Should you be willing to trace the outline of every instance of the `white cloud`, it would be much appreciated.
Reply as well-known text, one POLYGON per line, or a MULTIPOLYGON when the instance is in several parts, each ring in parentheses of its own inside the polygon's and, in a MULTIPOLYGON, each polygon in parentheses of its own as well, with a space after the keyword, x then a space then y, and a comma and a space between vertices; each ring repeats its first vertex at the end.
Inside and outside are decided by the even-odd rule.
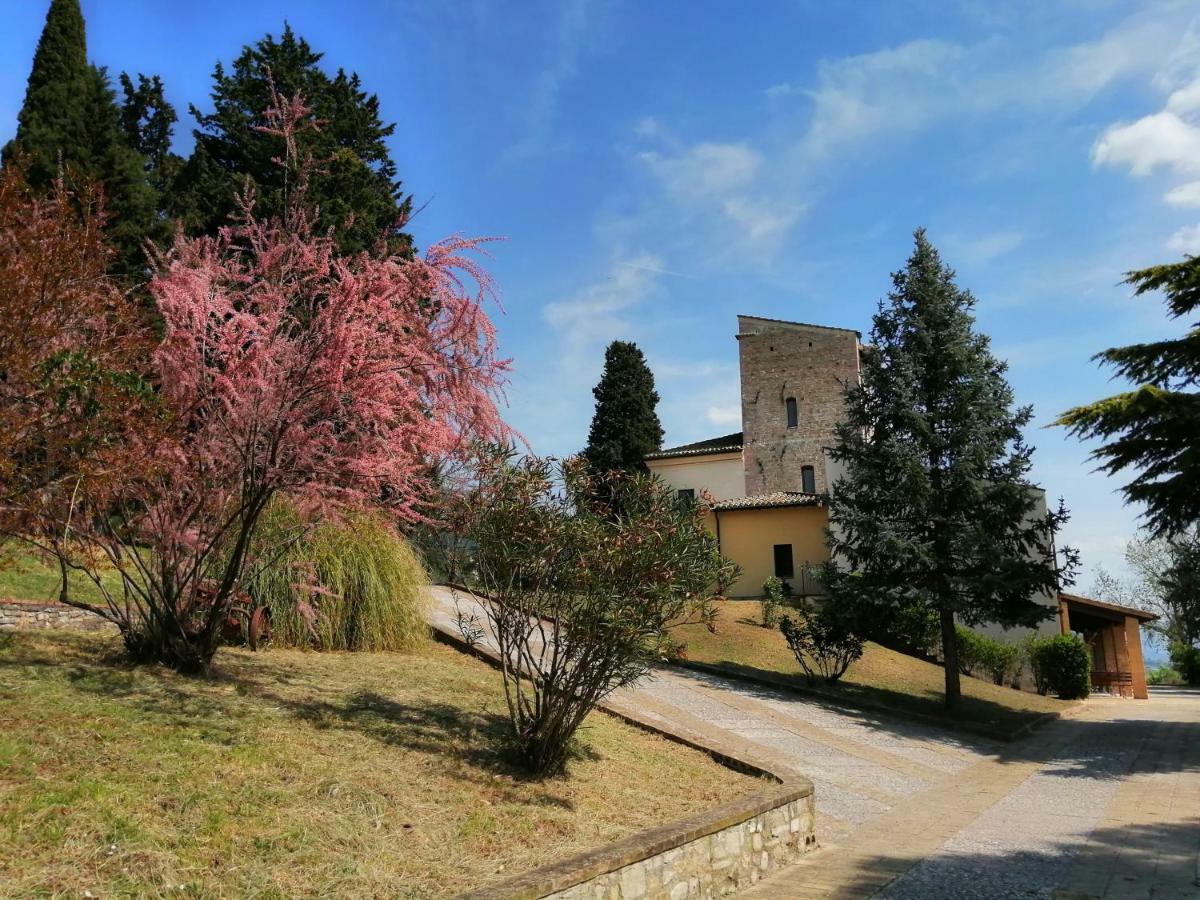
POLYGON ((615 261, 604 279, 585 288, 569 299, 548 304, 543 310, 544 317, 549 324, 562 333, 569 347, 574 348, 584 344, 597 344, 616 337, 629 326, 621 314, 647 297, 653 289, 662 270, 660 258, 645 251, 632 256, 615 261))
POLYGON ((1126 165, 1135 176, 1146 176, 1161 166, 1180 174, 1200 172, 1200 127, 1183 120, 1174 111, 1164 110, 1131 123, 1111 126, 1094 146, 1092 155, 1095 165, 1126 165))
POLYGON ((1167 247, 1171 252, 1190 255, 1200 255, 1200 225, 1181 227, 1167 240, 1167 247))
POLYGON ((741 421, 741 409, 740 405, 727 405, 723 406, 709 406, 706 412, 706 417, 709 422, 718 425, 740 425, 741 421))
POLYGON ((762 165, 762 156, 746 144, 699 143, 672 159, 655 152, 641 153, 641 158, 660 179, 669 192, 681 198, 693 197, 697 192, 712 193, 725 193, 743 188, 752 182, 762 165))
MULTIPOLYGON (((767 187, 768 172, 763 155, 746 143, 700 142, 673 154, 650 150, 638 156, 662 186, 665 196, 688 230, 704 233, 712 247, 761 262, 769 262, 778 251, 784 239, 803 213, 803 206, 785 199, 767 187)), ((724 256, 721 251, 711 256, 724 256)))
POLYGON ((1164 195, 1164 199, 1169 205, 1188 207, 1200 206, 1200 181, 1192 181, 1176 187, 1164 195))
POLYGON ((824 62, 819 68, 816 86, 806 90, 790 82, 774 86, 766 91, 770 97, 810 96, 814 105, 811 123, 800 145, 809 157, 829 158, 845 148, 870 145, 886 135, 920 131, 938 120, 1019 108, 1045 110, 1074 109, 1108 85, 1137 74, 1160 70, 1167 48, 1179 43, 1180 16, 1136 16, 1125 20, 1096 40, 1057 48, 1029 62, 1017 55, 1009 42, 993 39, 969 46, 940 40, 921 39, 883 50, 824 62))

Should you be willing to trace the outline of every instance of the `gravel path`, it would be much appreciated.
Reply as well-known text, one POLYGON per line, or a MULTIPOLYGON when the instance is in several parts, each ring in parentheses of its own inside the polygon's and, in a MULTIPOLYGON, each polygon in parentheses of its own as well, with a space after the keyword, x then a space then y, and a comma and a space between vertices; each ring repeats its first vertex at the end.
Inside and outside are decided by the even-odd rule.
MULTIPOLYGON (((707 733, 726 740, 731 737, 752 743, 774 758, 784 760, 813 781, 818 815, 817 833, 822 841, 846 834, 893 808, 899 802, 950 778, 1001 746, 993 741, 950 736, 935 727, 887 719, 871 713, 837 710, 788 692, 681 669, 659 669, 637 686, 613 695, 620 702, 632 704, 668 725, 677 723, 692 732, 707 733)), ((432 625, 457 635, 454 593, 446 588, 432 587, 432 625)), ((474 612, 483 622, 484 616, 467 595, 457 595, 463 613, 474 612)))
MULTIPOLYGON (((1079 712, 1012 744, 950 735, 934 727, 868 713, 838 710, 794 694, 687 670, 661 669, 635 687, 618 692, 614 699, 681 733, 747 746, 808 776, 815 784, 820 850, 744 894, 756 898, 884 897, 893 900, 938 900, 942 898, 1200 898, 1200 691, 1154 691, 1147 702, 1094 697, 1079 712)), ((434 587, 431 623, 457 635, 452 592, 434 587)), ((474 602, 459 596, 464 611, 474 602)))

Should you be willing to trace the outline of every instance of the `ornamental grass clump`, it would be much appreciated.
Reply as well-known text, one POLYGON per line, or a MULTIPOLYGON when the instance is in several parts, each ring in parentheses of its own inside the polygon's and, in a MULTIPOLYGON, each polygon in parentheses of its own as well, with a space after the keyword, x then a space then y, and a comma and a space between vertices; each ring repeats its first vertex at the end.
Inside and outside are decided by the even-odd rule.
POLYGON ((273 642, 277 645, 351 651, 401 651, 414 649, 428 634, 425 618, 427 576, 417 556, 404 538, 381 514, 351 513, 339 521, 325 521, 307 533, 295 508, 286 502, 276 502, 265 515, 257 539, 288 548, 256 573, 246 587, 256 603, 269 609, 273 642), (289 536, 304 535, 290 542, 289 536))
POLYGON ((700 507, 679 504, 674 494, 648 475, 616 473, 595 477, 579 459, 562 463, 530 456, 516 461, 510 452, 497 451, 481 468, 477 491, 463 501, 471 512, 469 528, 479 579, 489 599, 485 608, 497 643, 518 761, 532 772, 545 775, 561 771, 569 757, 575 733, 589 712, 609 693, 642 677, 660 654, 664 636, 673 625, 701 622, 712 625, 711 587, 722 578, 732 580, 737 567, 722 557, 714 537, 705 528, 700 507))

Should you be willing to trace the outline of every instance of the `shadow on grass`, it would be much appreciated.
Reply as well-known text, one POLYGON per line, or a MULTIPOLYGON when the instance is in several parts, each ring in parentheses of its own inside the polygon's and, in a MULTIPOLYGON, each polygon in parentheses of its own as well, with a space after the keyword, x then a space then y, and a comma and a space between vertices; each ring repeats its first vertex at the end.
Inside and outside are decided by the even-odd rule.
MULTIPOLYGON (((1093 720, 1064 718, 1047 725, 1045 730, 1033 733, 1039 738, 1006 742, 941 729, 942 722, 927 722, 906 718, 904 708, 856 705, 851 702, 859 685, 838 685, 836 698, 818 688, 808 688, 801 676, 788 685, 788 677, 774 673, 781 685, 740 681, 735 688, 741 693, 757 699, 796 704, 795 717, 802 721, 806 718, 804 708, 815 705, 854 719, 859 725, 888 734, 924 740, 931 739, 971 748, 1003 762, 1042 762, 1042 773, 1061 777, 1119 780, 1128 775, 1143 753, 1155 760, 1156 771, 1200 772, 1200 696, 1176 701, 1195 704, 1195 715, 1189 711, 1177 718, 1134 717, 1093 720), (1153 751, 1160 747, 1178 746, 1191 749, 1165 758, 1153 751), (841 693, 843 688, 849 689, 850 696, 841 693)), ((672 670, 682 677, 700 680, 711 686, 730 688, 719 674, 682 668, 672 670)), ((1154 701, 1108 699, 1096 702, 1119 704, 1140 704, 1154 701)), ((1129 707, 1130 712, 1146 713, 1156 707, 1129 707)), ((867 688, 873 699, 890 692, 867 688)))
MULTIPOLYGON (((119 643, 105 644, 96 638, 56 635, 51 640, 0 639, 0 670, 20 670, 22 678, 59 684, 78 695, 113 702, 110 711, 133 722, 183 729, 193 738, 232 746, 252 738, 259 722, 275 709, 315 729, 353 731, 392 747, 437 757, 440 772, 450 778, 503 790, 503 784, 546 783, 548 789, 530 796, 528 789, 512 793, 513 802, 571 807, 569 803, 548 791, 556 779, 531 776, 513 754, 512 726, 506 714, 469 704, 482 702, 464 697, 461 702, 392 697, 379 690, 356 690, 325 684, 319 670, 302 673, 270 659, 269 653, 219 661, 208 678, 184 675, 156 665, 133 663, 121 654, 119 643), (256 702, 251 704, 238 701, 242 696, 256 702)), ((577 737, 567 763, 598 758, 598 754, 577 737)))
POLYGON ((810 685, 803 674, 790 674, 729 660, 723 660, 718 663, 707 664, 709 668, 746 681, 763 682, 782 689, 796 692, 832 708, 858 710, 866 712, 881 711, 896 714, 913 713, 933 724, 979 736, 1006 740, 1020 727, 1040 718, 1044 713, 1016 711, 999 703, 965 695, 961 699, 958 712, 952 715, 945 710, 942 692, 930 690, 921 694, 844 681, 831 685, 821 682, 810 685))
POLYGON ((1010 840, 989 840, 987 844, 963 845, 919 859, 897 855, 880 855, 853 860, 844 891, 848 896, 875 896, 889 900, 938 900, 965 897, 1049 897, 1061 900, 1108 897, 1200 898, 1200 873, 1197 869, 1197 856, 1200 851, 1200 817, 1186 820, 1093 830, 1090 834, 1052 841, 1040 848, 1016 827, 1010 840), (895 879, 883 887, 889 875, 895 879))

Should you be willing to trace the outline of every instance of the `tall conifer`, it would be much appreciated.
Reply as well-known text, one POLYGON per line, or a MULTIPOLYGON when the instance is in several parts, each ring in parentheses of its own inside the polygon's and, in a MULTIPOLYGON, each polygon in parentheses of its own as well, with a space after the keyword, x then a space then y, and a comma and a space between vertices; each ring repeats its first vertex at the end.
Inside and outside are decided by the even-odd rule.
POLYGON ((1181 533, 1200 522, 1200 257, 1189 257, 1183 261, 1127 273, 1127 282, 1136 288, 1136 294, 1162 290, 1172 319, 1193 319, 1182 337, 1109 349, 1095 357, 1137 386, 1132 390, 1067 411, 1058 421, 1082 438, 1101 438, 1104 444, 1092 454, 1109 475, 1135 469, 1137 474, 1122 490, 1128 502, 1145 504, 1145 516, 1151 531, 1160 536, 1181 533))
POLYGON ((142 158, 128 143, 121 126, 120 111, 105 70, 88 63, 85 26, 78 0, 51 0, 45 25, 36 50, 15 138, 4 149, 5 163, 21 156, 29 184, 38 189, 48 189, 60 173, 70 182, 78 179, 99 182, 106 199, 106 232, 118 249, 114 267, 122 274, 135 277, 145 269, 142 245, 154 222, 155 198, 145 176, 142 158))
POLYGON ((351 252, 371 247, 387 232, 394 250, 410 248, 411 240, 402 227, 411 211, 411 198, 405 194, 385 141, 396 127, 381 120, 378 96, 364 92, 358 75, 338 70, 332 77, 320 66, 322 56, 288 26, 279 38, 269 35, 244 49, 228 70, 219 62, 213 72, 212 113, 190 108, 199 126, 194 132, 197 147, 179 177, 173 209, 190 233, 211 233, 227 222, 237 207, 237 196, 249 185, 254 191, 258 210, 266 215, 281 212, 285 202, 285 171, 274 160, 278 155, 277 140, 259 130, 265 112, 273 103, 272 87, 288 99, 299 91, 321 126, 296 137, 302 153, 311 156, 315 164, 308 187, 308 201, 320 211, 319 228, 332 229, 342 251, 351 252))
POLYGON ((1062 509, 1040 515, 1038 495, 1028 479, 1032 450, 1021 437, 1032 416, 1031 407, 1014 407, 1014 395, 1004 376, 1008 366, 991 355, 988 338, 974 331, 974 297, 962 289, 920 229, 906 268, 893 275, 893 289, 874 318, 870 349, 863 357, 861 382, 848 388, 845 420, 839 425, 832 457, 845 465, 845 475, 835 483, 830 501, 830 541, 835 563, 827 584, 835 607, 851 611, 929 610, 939 618, 945 669, 946 706, 956 706, 960 693, 955 624, 989 621, 1009 625, 1034 625, 1047 616, 1047 607, 1035 601, 1037 594, 1055 593, 1074 565, 1074 552, 1062 549, 1063 566, 1056 562, 1053 539, 1066 514, 1062 509))
POLYGON ((593 390, 596 406, 583 456, 594 471, 600 473, 616 470, 646 472, 645 455, 660 448, 663 432, 656 410, 659 397, 654 387, 654 379, 641 350, 633 342, 613 341, 606 350, 604 368, 600 381, 593 390))

